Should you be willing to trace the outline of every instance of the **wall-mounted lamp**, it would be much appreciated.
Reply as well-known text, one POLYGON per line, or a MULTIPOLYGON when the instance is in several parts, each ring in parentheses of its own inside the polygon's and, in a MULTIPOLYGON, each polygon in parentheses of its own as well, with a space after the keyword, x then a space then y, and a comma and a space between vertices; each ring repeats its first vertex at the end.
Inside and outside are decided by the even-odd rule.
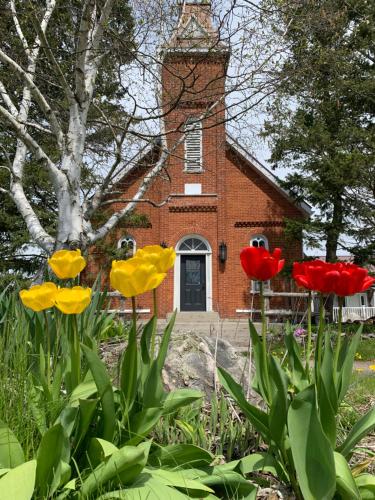
POLYGON ((222 242, 219 245, 219 259, 221 263, 225 263, 227 259, 227 247, 226 243, 222 242))
POLYGON ((168 244, 164 241, 163 240, 160 244, 161 247, 164 248, 168 248, 168 244))

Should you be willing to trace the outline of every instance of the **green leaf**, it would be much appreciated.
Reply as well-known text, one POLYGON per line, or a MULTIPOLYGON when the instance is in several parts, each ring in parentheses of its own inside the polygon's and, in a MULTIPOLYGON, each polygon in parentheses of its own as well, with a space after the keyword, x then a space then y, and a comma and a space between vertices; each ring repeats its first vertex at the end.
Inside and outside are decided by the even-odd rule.
POLYGON ((280 479, 285 480, 287 483, 288 479, 285 475, 285 472, 282 467, 280 463, 269 453, 254 453, 243 458, 239 460, 240 471, 244 475, 248 474, 255 471, 269 472, 280 479))
POLYGON ((343 343, 342 347, 340 351, 338 371, 337 375, 338 381, 337 388, 338 386, 338 399, 339 403, 344 399, 352 377, 353 368, 355 357, 357 351, 361 336, 363 325, 361 325, 356 333, 349 343, 347 336, 343 343))
POLYGON ((72 406, 78 406, 80 400, 82 400, 90 398, 97 393, 97 387, 94 381, 90 380, 91 381, 85 381, 80 384, 75 388, 70 396, 69 403, 72 406))
POLYGON ((345 458, 340 453, 334 452, 335 465, 336 471, 336 486, 342 500, 362 500, 360 495, 352 474, 347 462, 345 458))
POLYGON ((338 402, 333 371, 333 357, 332 348, 330 340, 330 335, 328 330, 326 330, 324 352, 319 378, 318 391, 318 403, 320 418, 323 429, 333 448, 336 448, 336 416, 338 408, 338 402))
POLYGON ((363 500, 373 500, 375 497, 375 475, 365 473, 360 475, 355 478, 355 482, 359 490, 360 494, 360 498, 363 500))
POLYGON ((129 341, 125 351, 122 357, 120 368, 120 386, 125 402, 125 406, 124 413, 129 412, 134 402, 137 390, 138 380, 138 354, 136 338, 133 324, 131 333, 129 336, 129 341))
POLYGON ((161 373, 162 368, 163 369, 168 350, 171 335, 174 325, 176 317, 177 311, 176 309, 171 317, 171 318, 163 334, 157 358, 158 366, 161 373))
POLYGON ((0 468, 13 468, 23 463, 25 459, 23 451, 21 446, 16 437, 6 424, 0 421, 0 468))
POLYGON ((116 424, 116 417, 112 384, 105 366, 96 353, 82 344, 82 347, 97 388, 99 399, 100 397, 103 417, 103 429, 100 437, 110 442, 113 438, 116 424))
POLYGON ((47 431, 42 438, 38 449, 37 456, 36 484, 41 495, 52 494, 54 491, 51 484, 58 485, 60 482, 60 472, 59 468, 60 460, 69 464, 70 456, 70 450, 68 438, 64 432, 63 426, 60 423, 56 424, 47 431), (59 476, 56 479, 55 475, 59 476))
POLYGON ((33 460, 17 466, 0 479, 0 500, 31 500, 34 491, 36 472, 36 461, 33 460))
POLYGON ((77 407, 67 406, 65 406, 61 412, 55 423, 61 423, 62 426, 64 430, 65 435, 69 437, 70 437, 75 425, 76 420, 78 415, 78 411, 79 411, 77 407))
POLYGON ((352 453, 354 448, 359 441, 375 428, 375 406, 370 411, 361 417, 352 428, 342 445, 338 447, 338 451, 346 457, 352 453))
POLYGON ((287 423, 288 401, 288 379, 286 375, 283 371, 278 361, 272 356, 270 356, 270 375, 276 388, 276 390, 272 397, 272 403, 269 415, 269 426, 271 435, 275 442, 280 446, 282 446, 283 439, 287 423))
POLYGON ((326 382, 320 377, 319 391, 318 395, 319 399, 318 403, 320 415, 320 420, 325 434, 329 440, 332 447, 335 448, 336 446, 336 413, 332 407, 331 402, 329 398, 329 388, 326 387, 326 382))
POLYGON ((150 355, 150 350, 151 338, 153 330, 156 325, 157 321, 157 317, 153 316, 146 324, 143 329, 143 332, 140 340, 141 356, 142 363, 149 366, 151 360, 150 355))
POLYGON ((143 408, 149 408, 162 407, 163 403, 164 393, 162 380, 157 359, 152 362, 151 368, 145 381, 143 392, 143 408))
POLYGON ((92 438, 88 450, 88 454, 90 461, 90 466, 95 467, 106 460, 110 456, 119 449, 112 443, 99 438, 92 438))
POLYGON ((143 462, 145 455, 144 450, 131 446, 125 446, 111 455, 107 462, 103 462, 97 467, 93 471, 83 482, 80 493, 83 497, 91 495, 96 491, 104 486, 108 481, 119 482, 119 475, 131 468, 135 465, 143 462))
POLYGON ((73 454, 75 454, 81 445, 85 438, 89 430, 93 420, 96 414, 96 410, 99 399, 83 399, 79 401, 79 420, 74 440, 75 446, 73 454))
POLYGON ((202 498, 202 494, 209 493, 213 493, 213 490, 202 482, 186 477, 183 470, 177 471, 166 470, 161 468, 155 469, 145 469, 145 472, 149 472, 152 476, 162 482, 167 486, 171 486, 180 489, 190 497, 197 497, 202 498))
POLYGON ((211 487, 219 498, 241 499, 256 500, 257 487, 238 473, 234 471, 225 471, 216 474, 214 473, 199 478, 200 481, 207 486, 211 487))
POLYGON ((288 426, 290 438, 290 443, 295 467, 299 484, 305 500, 330 499, 334 495, 336 484, 336 477, 333 450, 323 430, 317 414, 316 403, 315 390, 314 386, 310 386, 295 396, 289 408, 288 415, 288 426))
POLYGON ((163 415, 168 415, 166 414, 172 413, 179 408, 187 406, 200 399, 203 398, 203 393, 200 391, 192 389, 178 389, 168 392, 163 404, 163 415))
POLYGON ((128 445, 134 445, 139 443, 154 427, 159 421, 162 414, 162 408, 148 408, 141 411, 135 414, 131 417, 129 430, 130 438, 127 442, 128 445))
POLYGON ((97 500, 188 500, 188 496, 171 487, 167 486, 163 482, 149 474, 141 474, 137 479, 136 485, 128 488, 117 491, 113 491, 100 496, 97 500))
POLYGON ((222 385, 233 398, 244 413, 257 430, 265 439, 269 438, 268 416, 266 413, 247 402, 242 390, 242 387, 234 381, 230 374, 221 368, 218 368, 219 379, 222 385))
POLYGON ((184 467, 182 468, 191 467, 204 467, 210 465, 215 457, 206 450, 191 444, 175 444, 161 447, 158 447, 149 457, 148 463, 156 467, 184 467))
POLYGON ((264 365, 263 349, 261 341, 254 325, 250 320, 249 325, 250 335, 252 343, 254 361, 256 369, 255 371, 255 375, 253 379, 253 387, 263 398, 267 402, 269 401, 267 385, 265 374, 266 373, 266 369, 264 365))
POLYGON ((285 341, 286 348, 291 377, 291 383, 300 391, 304 390, 309 384, 308 373, 307 375, 305 367, 301 357, 301 353, 300 348, 294 336, 293 331, 289 323, 286 328, 285 341))

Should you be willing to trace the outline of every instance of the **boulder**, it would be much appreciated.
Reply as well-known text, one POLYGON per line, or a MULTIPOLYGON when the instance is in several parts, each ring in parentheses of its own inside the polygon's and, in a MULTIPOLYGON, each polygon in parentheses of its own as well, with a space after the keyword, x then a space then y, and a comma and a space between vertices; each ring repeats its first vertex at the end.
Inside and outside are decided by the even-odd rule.
MULTIPOLYGON (((218 390, 220 386, 217 374, 216 366, 220 366, 230 373, 236 382, 242 385, 247 396, 254 404, 259 404, 260 399, 258 395, 249 388, 249 379, 253 374, 253 369, 249 370, 249 358, 236 350, 227 340, 199 335, 193 332, 172 334, 165 365, 162 373, 165 386, 168 390, 185 387, 203 390, 208 400, 213 392, 218 390)), ((116 342, 111 341, 101 344, 100 350, 102 359, 114 374, 115 373, 118 360, 125 347, 125 343, 120 341, 116 342)))

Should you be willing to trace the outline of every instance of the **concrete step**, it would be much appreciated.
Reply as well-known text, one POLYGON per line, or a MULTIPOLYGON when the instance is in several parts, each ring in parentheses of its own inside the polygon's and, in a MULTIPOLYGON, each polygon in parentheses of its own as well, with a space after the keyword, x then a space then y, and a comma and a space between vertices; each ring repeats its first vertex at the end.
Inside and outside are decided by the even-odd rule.
MULTIPOLYGON (((210 323, 216 323, 220 321, 219 313, 215 312, 205 312, 195 311, 191 312, 184 311, 182 312, 178 312, 176 318, 176 325, 181 323, 185 324, 210 323)), ((172 317, 172 313, 167 314, 167 322, 172 317)))

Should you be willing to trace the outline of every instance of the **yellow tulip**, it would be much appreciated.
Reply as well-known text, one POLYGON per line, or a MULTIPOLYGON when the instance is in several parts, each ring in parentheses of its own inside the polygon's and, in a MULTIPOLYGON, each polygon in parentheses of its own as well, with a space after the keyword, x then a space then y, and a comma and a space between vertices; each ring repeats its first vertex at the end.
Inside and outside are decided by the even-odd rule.
POLYGON ((110 280, 111 286, 120 292, 124 297, 133 297, 158 287, 164 279, 166 275, 165 273, 160 273, 156 267, 149 262, 138 257, 134 257, 125 261, 113 261, 110 276, 110 280))
POLYGON ((74 278, 84 269, 86 265, 86 260, 81 256, 81 252, 78 248, 77 250, 60 250, 54 253, 48 261, 48 263, 55 274, 58 278, 63 279, 74 278))
POLYGON ((143 259, 154 265, 157 269, 159 273, 166 273, 169 269, 173 267, 175 261, 176 255, 175 251, 173 247, 168 248, 164 248, 158 245, 150 245, 142 248, 137 251, 135 256, 143 259))
POLYGON ((50 282, 45 282, 44 284, 32 286, 29 290, 20 290, 19 295, 23 304, 34 311, 37 312, 53 307, 55 303, 55 299, 57 292, 57 287, 54 283, 50 282))
POLYGON ((55 301, 55 305, 59 310, 65 314, 79 314, 83 312, 90 303, 92 290, 89 288, 84 288, 80 286, 76 286, 72 288, 60 288, 57 293, 55 301))

